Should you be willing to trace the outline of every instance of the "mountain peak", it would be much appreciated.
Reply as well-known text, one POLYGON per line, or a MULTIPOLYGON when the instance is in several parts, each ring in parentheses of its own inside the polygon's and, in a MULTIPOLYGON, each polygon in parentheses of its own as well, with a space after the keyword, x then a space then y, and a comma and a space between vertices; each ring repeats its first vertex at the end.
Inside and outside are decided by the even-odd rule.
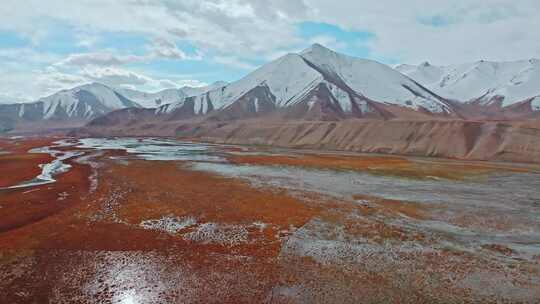
POLYGON ((102 87, 108 88, 110 87, 102 83, 98 82, 90 82, 92 83, 88 83, 80 86, 78 87, 97 87, 104 88, 102 87))
POLYGON ((321 44, 319 43, 313 43, 311 46, 311 48, 316 48, 329 49, 327 48, 321 44))
POLYGON ((300 53, 302 56, 302 54, 313 53, 333 53, 335 52, 326 47, 318 43, 315 43, 311 45, 311 46, 300 53))

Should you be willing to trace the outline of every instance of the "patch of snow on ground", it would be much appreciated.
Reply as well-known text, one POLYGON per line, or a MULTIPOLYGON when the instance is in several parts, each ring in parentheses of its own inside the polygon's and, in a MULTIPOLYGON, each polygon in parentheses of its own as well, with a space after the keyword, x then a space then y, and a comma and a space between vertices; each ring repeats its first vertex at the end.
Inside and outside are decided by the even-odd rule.
POLYGON ((242 243, 246 243, 248 239, 248 230, 244 226, 227 224, 205 223, 198 226, 194 231, 184 235, 184 239, 205 244, 217 244, 229 246, 234 246, 242 243))
POLYGON ((294 257, 309 257, 324 265, 340 264, 345 265, 357 265, 360 263, 365 263, 374 270, 380 265, 397 264, 400 260, 400 254, 419 255, 427 252, 433 249, 424 247, 418 243, 405 241, 397 243, 389 241, 382 243, 373 242, 368 239, 348 234, 344 231, 343 226, 332 223, 325 222, 319 219, 312 219, 312 220, 292 234, 282 246, 280 253, 281 258, 294 257))
POLYGON ((192 217, 177 217, 168 216, 158 219, 152 219, 143 221, 138 225, 146 229, 156 230, 163 231, 169 233, 174 234, 184 229, 197 223, 196 219, 192 217))

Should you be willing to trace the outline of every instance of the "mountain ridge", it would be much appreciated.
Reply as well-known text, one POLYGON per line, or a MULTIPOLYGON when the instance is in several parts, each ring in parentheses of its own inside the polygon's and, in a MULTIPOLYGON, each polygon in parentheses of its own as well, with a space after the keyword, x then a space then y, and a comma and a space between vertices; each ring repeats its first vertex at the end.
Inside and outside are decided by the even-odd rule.
POLYGON ((221 81, 217 81, 209 85, 197 87, 185 86, 178 88, 173 88, 165 89, 155 92, 145 92, 143 91, 125 88, 118 88, 117 90, 126 97, 136 102, 146 108, 153 108, 177 102, 187 97, 203 94, 211 90, 222 87, 227 85, 227 82, 221 81))
MULTIPOLYGON (((179 95, 174 89, 171 101, 181 100, 145 109, 133 101, 134 107, 115 99, 117 108, 93 118, 82 128, 77 129, 71 134, 79 136, 170 136, 221 143, 258 144, 296 148, 314 148, 483 160, 524 161, 540 162, 540 89, 536 89, 537 74, 536 61, 522 61, 515 63, 488 63, 480 61, 471 65, 442 68, 424 62, 421 66, 403 65, 394 69, 375 61, 343 55, 316 44, 298 54, 290 53, 260 67, 237 81, 225 84, 221 83, 190 92, 192 96, 179 95), (466 96, 468 99, 456 99, 445 90, 466 96)), ((34 105, 40 113, 57 113, 55 111, 34 105)), ((87 113, 81 110, 74 113, 87 113)))
MULTIPOLYGON (((207 115, 211 108, 214 112, 227 111, 237 101, 242 99, 252 91, 262 86, 266 87, 273 98, 274 110, 281 111, 285 108, 300 108, 304 102, 306 115, 297 115, 296 118, 319 116, 340 118, 351 117, 390 117, 396 115, 384 108, 388 105, 408 108, 408 110, 429 112, 438 115, 452 115, 452 109, 443 99, 419 85, 414 81, 385 65, 374 61, 346 56, 332 51, 316 43, 311 47, 298 54, 293 53, 287 54, 259 68, 242 78, 223 87, 198 96, 187 98, 180 102, 159 107, 156 111, 156 115, 165 115, 180 111, 193 112, 197 116, 207 115), (325 112, 317 115, 310 113, 314 108, 325 112), (319 99, 310 98, 314 93, 319 99), (317 103, 325 104, 313 107, 317 103), (323 85, 327 89, 320 89, 323 85)), ((256 106, 252 106, 249 115, 258 115, 256 106)), ((243 101, 255 105, 260 101, 256 98, 250 101, 243 101)))
MULTIPOLYGON (((170 136, 217 143, 252 144, 296 148, 307 148, 444 157, 463 159, 540 162, 540 111, 533 111, 540 100, 534 97, 504 106, 502 102, 483 103, 477 100, 461 101, 449 98, 419 80, 377 62, 341 55, 317 44, 298 54, 287 54, 257 69, 239 80, 200 95, 188 97, 177 103, 160 106, 154 110, 142 109, 122 109, 96 119, 74 134, 97 136, 170 136)), ((425 63, 424 68, 429 69, 432 65, 425 63)))
POLYGON ((31 103, 0 104, 0 120, 4 121, 4 130, 9 129, 14 129, 20 126, 34 124, 38 123, 40 129, 47 126, 47 124, 61 127, 63 121, 66 126, 73 126, 82 125, 88 121, 106 114, 118 109, 134 107, 140 107, 138 104, 126 98, 113 89, 105 85, 97 83, 90 83, 70 89, 60 91, 31 103))
POLYGON ((487 106, 496 104, 503 108, 540 96, 540 60, 535 58, 525 60, 507 61, 499 62, 482 60, 471 63, 443 66, 432 65, 426 62, 419 65, 398 65, 396 69, 437 93, 450 99, 464 103, 470 103, 475 102, 487 106))
MULTIPOLYGON (((163 103, 172 103, 182 99, 189 95, 185 93, 180 89, 167 89, 152 93, 122 88, 116 88, 97 82, 93 82, 67 89, 61 90, 53 94, 40 98, 36 101, 25 103, 0 103, 0 132, 4 132, 19 128, 25 129, 29 126, 34 125, 38 128, 62 128, 63 124, 67 128, 81 126, 94 119, 116 110, 128 108, 154 108, 163 103)), ((223 82, 217 82, 211 85, 197 88, 185 87, 190 89, 192 93, 205 92, 223 84, 223 82)))
POLYGON ((185 87, 154 92, 146 92, 123 88, 114 88, 98 83, 87 84, 67 90, 63 90, 32 103, 18 104, 0 104, 0 115, 5 121, 74 120, 88 121, 113 111, 131 107, 155 108, 155 115, 167 116, 169 120, 179 116, 183 119, 207 115, 215 119, 239 117, 230 107, 241 109, 244 117, 260 116, 274 111, 273 116, 281 116, 298 119, 323 119, 336 120, 355 117, 387 119, 441 117, 471 119, 503 120, 507 119, 534 118, 540 115, 540 60, 534 58, 526 60, 499 62, 481 60, 473 63, 447 66, 438 66, 425 62, 419 65, 402 64, 393 68, 372 60, 356 58, 338 53, 318 44, 313 45, 299 53, 290 53, 262 66, 237 81, 231 83, 219 82, 203 87, 185 87), (273 103, 271 107, 259 107, 259 103, 273 103), (240 100, 246 105, 242 107, 232 105, 240 100), (258 95, 263 96, 263 101, 259 100, 258 95))
MULTIPOLYGON (((444 91, 436 88, 435 82, 441 87, 446 83, 457 83, 468 77, 463 76, 455 81, 456 75, 444 76, 446 70, 456 72, 467 71, 473 80, 481 76, 476 75, 486 69, 486 65, 504 67, 502 79, 509 78, 516 69, 513 64, 523 65, 527 64, 536 66, 536 60, 509 62, 500 63, 479 61, 472 67, 461 66, 443 68, 424 63, 418 66, 408 65, 401 65, 393 69, 388 66, 372 60, 356 58, 338 53, 317 43, 299 53, 290 53, 260 67, 239 80, 211 88, 197 95, 185 96, 179 101, 156 106, 155 114, 158 120, 192 119, 198 117, 207 117, 213 120, 227 120, 262 116, 267 115, 275 118, 340 120, 350 118, 405 119, 426 119, 431 118, 504 120, 506 119, 533 118, 540 115, 540 93, 520 93, 528 98, 514 102, 505 103, 505 97, 497 93, 497 89, 487 89, 479 88, 472 92, 468 92, 470 99, 465 101, 447 97, 444 91), (474 92, 483 92, 488 91, 479 96, 474 92), (235 114, 230 112, 235 110, 242 112, 235 114), (234 105, 237 101, 244 106, 234 105), (267 106, 259 107, 260 103, 267 106)), ((536 81, 536 71, 526 72, 532 75, 532 82, 536 81)), ((491 84, 485 78, 481 83, 491 84)))

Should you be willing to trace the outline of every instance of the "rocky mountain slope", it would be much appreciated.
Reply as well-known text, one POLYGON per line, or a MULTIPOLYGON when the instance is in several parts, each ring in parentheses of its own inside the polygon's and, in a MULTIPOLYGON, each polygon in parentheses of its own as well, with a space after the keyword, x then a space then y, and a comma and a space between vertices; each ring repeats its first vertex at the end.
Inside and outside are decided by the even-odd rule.
POLYGON ((410 77, 430 90, 465 107, 463 113, 467 115, 478 116, 481 112, 487 117, 506 118, 513 113, 514 116, 519 114, 524 115, 529 114, 529 116, 540 111, 540 59, 530 59, 521 61, 505 62, 480 61, 465 64, 448 66, 435 66, 426 62, 417 66, 413 65, 401 65, 395 68, 410 77))
POLYGON ((161 106, 156 109, 126 109, 113 112, 90 122, 87 127, 78 131, 79 135, 166 135, 220 143, 249 144, 261 144, 285 147, 327 149, 458 158, 462 159, 540 162, 540 127, 534 83, 535 79, 534 62, 520 62, 520 68, 494 64, 479 63, 470 67, 442 68, 424 64, 420 66, 400 66, 396 70, 377 62, 341 55, 317 44, 298 54, 289 54, 265 65, 237 81, 206 93, 185 98, 179 102, 161 106), (523 86, 521 91, 501 84, 506 79, 516 87, 523 86))
POLYGON ((155 108, 160 106, 164 104, 173 103, 183 100, 186 96, 181 90, 177 89, 167 89, 160 91, 152 93, 145 92, 126 88, 118 88, 117 91, 128 99, 132 100, 137 103, 142 107, 147 108, 155 108))
POLYGON ((173 88, 151 93, 131 89, 121 88, 115 89, 120 93, 127 98, 134 101, 145 108, 155 108, 163 105, 180 102, 187 97, 203 94, 207 92, 227 85, 226 82, 219 81, 207 86, 197 87, 184 86, 184 87, 177 89, 173 88))
POLYGON ((289 54, 265 65, 237 81, 225 86, 200 95, 186 98, 180 102, 162 106, 157 109, 156 114, 160 115, 183 118, 210 114, 218 119, 233 119, 264 115, 273 112, 292 118, 333 120, 351 117, 369 117, 390 118, 408 113, 424 113, 447 116, 454 115, 451 107, 445 100, 398 72, 387 66, 374 61, 359 59, 336 53, 320 45, 316 44, 299 54, 289 54))
POLYGON ((133 102, 109 87, 98 83, 80 86, 69 90, 64 90, 31 103, 7 104, 0 105, 0 119, 5 123, 5 129, 13 129, 17 124, 50 122, 60 126, 62 122, 70 122, 65 125, 71 125, 76 122, 84 123, 90 120, 108 113, 112 111, 125 108, 140 107, 137 103, 133 102))
POLYGON ((15 129, 29 131, 44 128, 68 128, 76 126, 81 126, 91 120, 102 116, 116 110, 128 108, 155 108, 161 105, 178 102, 190 96, 204 93, 226 85, 224 82, 217 82, 208 86, 200 87, 185 87, 178 89, 168 89, 154 93, 149 93, 123 88, 112 88, 103 84, 95 83, 80 86, 67 90, 63 90, 32 103, 0 103, 0 133, 15 129))
POLYGON ((198 140, 207 142, 231 144, 264 145, 279 147, 335 150, 374 153, 381 153, 420 156, 453 158, 457 159, 526 162, 540 163, 540 122, 536 120, 497 122, 493 121, 449 120, 440 119, 430 120, 405 120, 349 119, 338 121, 275 121, 257 118, 224 122, 203 122, 190 120, 182 121, 156 121, 152 112, 145 109, 125 109, 95 120, 88 126, 73 133, 80 136, 174 136, 190 140, 198 140), (134 123, 142 119, 141 125, 134 123))
POLYGON ((472 119, 505 120, 536 118, 540 116, 540 79, 537 60, 495 63, 482 61, 472 64, 447 67, 437 67, 426 63, 419 66, 405 65, 398 66, 396 70, 374 61, 355 58, 334 52, 320 45, 316 44, 299 54, 288 54, 259 68, 238 81, 209 90, 200 94, 193 94, 178 101, 159 106, 155 112, 157 118, 166 121, 199 117, 208 117, 215 120, 229 120, 268 116, 285 119, 336 120, 352 118, 402 119, 472 119))
POLYGON ((187 98, 188 97, 195 96, 203 94, 213 90, 221 88, 227 85, 228 83, 224 81, 217 81, 209 85, 200 87, 184 86, 179 89, 180 90, 181 90, 187 98))

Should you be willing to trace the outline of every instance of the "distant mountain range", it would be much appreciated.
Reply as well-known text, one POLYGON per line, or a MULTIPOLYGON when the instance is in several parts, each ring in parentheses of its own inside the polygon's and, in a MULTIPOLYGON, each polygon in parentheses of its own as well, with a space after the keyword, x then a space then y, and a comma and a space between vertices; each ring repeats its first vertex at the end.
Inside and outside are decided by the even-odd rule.
POLYGON ((540 162, 540 61, 536 59, 511 62, 494 62, 484 61, 452 66, 436 66, 426 63, 418 65, 401 65, 393 68, 375 61, 356 58, 337 53, 316 43, 309 48, 297 54, 288 54, 260 67, 240 80, 230 83, 219 82, 203 88, 168 89, 154 94, 125 89, 115 89, 99 84, 92 84, 57 93, 31 104, 0 105, 0 128, 11 129, 5 125, 19 126, 29 121, 71 121, 88 122, 87 126, 75 132, 79 135, 159 135, 187 137, 216 142, 289 146, 451 157, 470 159, 496 159, 540 162))
POLYGON ((483 62, 455 67, 435 67, 425 63, 419 66, 403 65, 394 69, 376 62, 342 55, 317 44, 298 54, 289 54, 265 65, 237 81, 218 88, 152 109, 133 108, 118 110, 93 120, 84 128, 77 131, 76 135, 153 135, 175 136, 218 143, 267 145, 296 148, 306 148, 448 157, 463 159, 540 162, 540 110, 537 105, 540 88, 537 60, 498 64, 483 62))
POLYGON ((218 81, 210 85, 201 87, 191 87, 187 86, 177 89, 167 89, 153 93, 148 93, 130 89, 122 88, 117 89, 118 92, 127 98, 137 103, 144 108, 155 108, 167 104, 175 103, 185 99, 187 97, 200 95, 212 90, 225 86, 227 83, 222 81, 218 81))
POLYGON ((241 119, 264 115, 271 115, 278 118, 317 120, 339 120, 349 118, 410 119, 425 119, 430 116, 439 118, 488 119, 517 119, 535 117, 540 113, 540 60, 534 59, 511 62, 498 62, 480 61, 473 63, 451 66, 435 66, 428 63, 417 65, 400 65, 394 69, 374 61, 356 58, 337 53, 317 44, 298 54, 288 54, 263 66, 239 80, 230 84, 218 82, 206 87, 186 87, 150 93, 124 88, 113 88, 97 83, 90 84, 59 92, 32 103, 0 105, 0 116, 5 122, 18 123, 41 121, 77 121, 86 122, 116 110, 128 108, 156 108, 154 115, 168 121, 176 118, 183 119, 206 115, 215 119, 241 119))
MULTIPOLYGON (((217 86, 202 93, 184 97, 175 102, 163 102, 153 111, 141 111, 141 120, 151 120, 154 124, 160 121, 169 123, 176 120, 196 119, 226 121, 259 117, 288 120, 327 121, 336 121, 353 118, 380 119, 384 120, 399 119, 413 120, 446 119, 518 120, 538 117, 540 110, 540 67, 538 60, 497 63, 481 61, 476 63, 449 67, 438 67, 425 63, 418 66, 402 65, 394 69, 374 61, 356 58, 340 54, 316 44, 298 54, 288 54, 259 68, 236 82, 217 86)), ((121 113, 116 114, 93 122, 94 126, 103 122, 123 124, 121 113)), ((133 111, 128 111, 130 117, 134 116, 133 111)))
POLYGON ((244 118, 269 114, 297 119, 334 120, 355 117, 391 118, 396 115, 389 106, 395 106, 399 113, 404 109, 412 111, 426 111, 439 115, 452 115, 452 107, 441 98, 390 67, 373 61, 354 58, 336 53, 317 44, 299 54, 289 54, 263 66, 245 77, 224 87, 174 103, 159 107, 155 115, 184 118, 207 115, 224 119, 244 118))
POLYGON ((509 62, 479 61, 472 63, 448 66, 435 66, 426 62, 420 65, 401 65, 396 67, 397 70, 415 80, 434 92, 446 98, 461 102, 473 102, 485 105, 496 105, 502 107, 507 107, 523 101, 532 100, 533 110, 540 110, 540 60, 534 59, 509 62))
POLYGON ((18 125, 41 122, 40 126, 49 124, 60 128, 63 121, 69 126, 82 125, 95 118, 100 117, 115 110, 130 108, 154 108, 162 104, 174 103, 194 94, 201 94, 226 83, 217 82, 209 86, 193 88, 185 87, 178 89, 168 89, 154 93, 149 93, 121 88, 114 88, 98 83, 94 83, 80 86, 67 90, 63 90, 32 103, 6 103, 0 104, 0 131, 13 129, 18 125))
POLYGON ((530 59, 521 61, 505 62, 479 61, 472 63, 449 66, 435 66, 426 62, 417 66, 413 65, 400 65, 395 69, 410 77, 430 90, 452 101, 455 106, 460 109, 461 114, 466 117, 500 119, 507 119, 529 117, 539 117, 536 112, 540 111, 540 59, 530 59))

